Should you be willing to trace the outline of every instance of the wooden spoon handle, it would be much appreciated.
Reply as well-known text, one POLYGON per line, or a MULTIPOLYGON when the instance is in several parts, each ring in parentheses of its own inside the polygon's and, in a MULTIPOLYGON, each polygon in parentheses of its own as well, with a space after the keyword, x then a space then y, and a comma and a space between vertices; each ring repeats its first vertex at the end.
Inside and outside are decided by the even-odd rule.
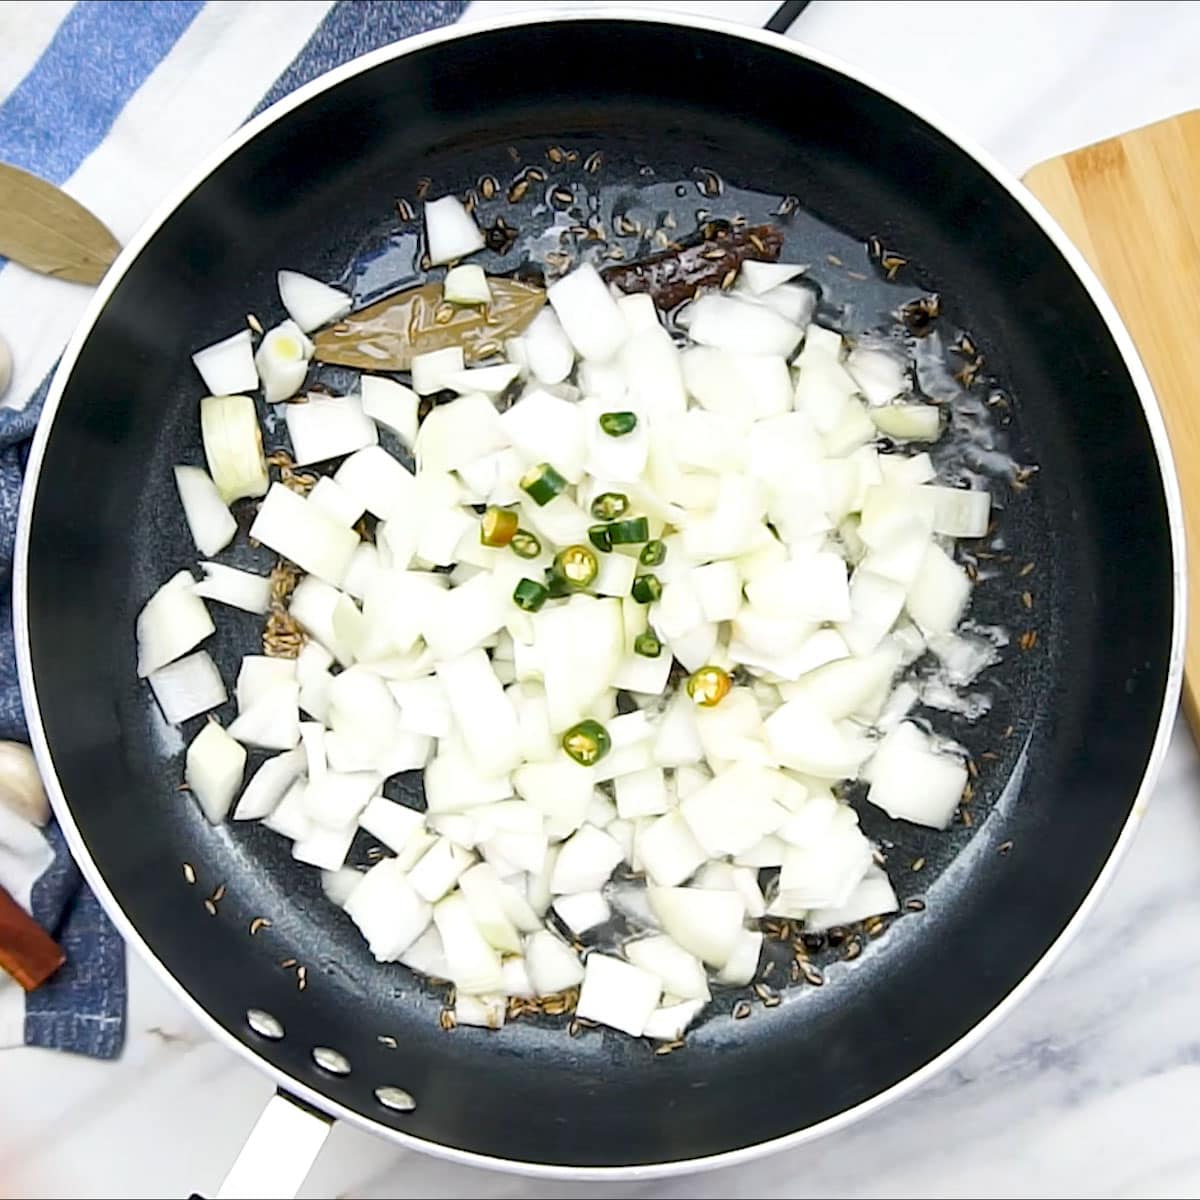
POLYGON ((57 944, 12 897, 4 888, 0 885, 0 967, 9 973, 27 992, 37 988, 65 962, 65 954, 57 944))

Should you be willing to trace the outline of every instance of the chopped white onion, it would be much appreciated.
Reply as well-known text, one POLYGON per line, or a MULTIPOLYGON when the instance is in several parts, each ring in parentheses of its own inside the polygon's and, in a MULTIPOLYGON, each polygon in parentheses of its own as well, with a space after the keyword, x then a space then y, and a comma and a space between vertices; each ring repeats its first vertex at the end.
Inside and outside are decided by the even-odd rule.
POLYGON ((290 317, 305 334, 325 324, 338 320, 349 312, 352 306, 351 298, 344 293, 322 282, 295 271, 281 270, 276 277, 281 300, 290 317))
POLYGON ((199 565, 206 578, 195 584, 193 590, 197 596, 216 601, 251 613, 265 614, 270 606, 271 582, 269 578, 218 563, 202 561, 199 565))
POLYGON ((584 977, 584 968, 575 951, 549 930, 540 930, 530 935, 525 944, 525 960, 528 973, 536 995, 541 996, 553 995, 581 983, 584 977))
POLYGON ((633 1036, 641 1036, 662 994, 661 982, 655 974, 614 957, 594 952, 588 955, 576 1013, 577 1018, 598 1022, 633 1036))
POLYGON ((236 521, 207 473, 200 468, 187 466, 175 466, 174 471, 175 481, 191 536, 199 552, 206 556, 215 554, 232 541, 237 529, 236 521))
POLYGON ((215 663, 206 651, 199 651, 153 671, 146 678, 168 723, 176 724, 223 704, 227 698, 224 685, 215 663))
POLYGON ((185 654, 215 631, 215 626, 203 601, 193 591, 194 580, 188 571, 181 571, 168 580, 147 602, 139 614, 136 625, 137 656, 137 673, 139 677, 146 677, 185 654))
POLYGON ((229 735, 244 744, 270 750, 288 750, 297 746, 300 740, 299 719, 299 684, 293 681, 275 685, 238 716, 229 727, 229 735))
POLYGON ((741 264, 738 274, 738 283, 744 284, 751 294, 758 296, 793 279, 807 270, 805 265, 747 260, 741 264))
POLYGON ((623 949, 629 961, 658 977, 663 992, 683 999, 708 1000, 710 995, 704 968, 699 959, 681 947, 670 937, 663 935, 652 935, 626 943, 623 949))
POLYGON ((395 381, 377 376, 363 375, 360 382, 361 404, 364 415, 395 434, 410 450, 413 446, 417 435, 419 398, 413 390, 395 381))
POLYGON ((263 386, 265 400, 269 404, 281 402, 294 396, 303 385, 314 346, 294 321, 288 320, 270 330, 265 334, 255 355, 255 364, 263 386))
POLYGON ((266 696, 275 686, 296 681, 296 660, 271 657, 264 655, 247 655, 242 658, 235 686, 235 695, 239 713, 244 711, 266 696))
POLYGON ((554 911, 563 923, 577 936, 608 921, 611 915, 611 911, 607 901, 599 890, 554 896, 552 904, 554 911))
POLYGON ((585 360, 607 361, 615 355, 627 337, 625 321, 613 298, 594 267, 585 262, 548 287, 547 297, 575 351, 585 360))
POLYGON ((337 397, 313 394, 301 401, 286 405, 286 422, 293 449, 293 459, 298 466, 327 461, 377 443, 378 437, 374 422, 364 414, 360 398, 353 395, 337 397))
POLYGON ((492 299, 491 291, 485 274, 481 266, 471 264, 455 266, 447 272, 443 284, 443 297, 446 302, 457 305, 488 305, 492 299))
POLYGON ((258 387, 259 379, 255 364, 250 330, 246 329, 192 354, 192 360, 210 394, 222 397, 253 390, 258 387))
POLYGON ((210 475, 222 500, 227 504, 243 497, 259 497, 267 492, 269 480, 255 405, 250 397, 242 395, 210 395, 200 401, 200 411, 202 439, 210 475))
POLYGON ((957 759, 934 751, 927 736, 912 722, 903 722, 888 733, 880 743, 870 765, 871 784, 866 797, 893 817, 936 828, 947 828, 960 801, 968 778, 966 767, 957 759))
POLYGON ((384 859, 370 869, 344 903, 344 908, 364 936, 376 960, 382 962, 395 961, 424 931, 429 924, 432 914, 431 906, 414 891, 397 859, 384 859))
POLYGON ((296 749, 278 754, 264 761, 256 771, 245 788, 233 812, 233 820, 246 820, 261 819, 272 813, 290 787, 304 773, 306 761, 304 750, 296 749))
POLYGON ((293 562, 319 579, 334 586, 341 583, 360 539, 355 531, 347 529, 303 497, 276 482, 271 486, 249 531, 249 536, 293 562))
POLYGON ((456 892, 440 900, 433 908, 433 918, 441 936, 451 978, 460 992, 470 995, 477 995, 501 990, 503 986, 503 973, 499 954, 487 941, 476 924, 469 905, 462 895, 456 892))
POLYGON ((209 720, 202 728, 189 745, 186 752, 184 780, 209 822, 215 825, 224 819, 242 782, 246 760, 246 751, 217 722, 209 720))
POLYGON ((668 887, 650 886, 647 891, 651 907, 664 929, 681 947, 710 965, 719 968, 727 962, 736 947, 745 914, 744 903, 738 893, 686 887, 668 887))
POLYGON ((449 195, 424 203, 424 214, 427 251, 431 265, 441 265, 467 256, 485 248, 484 236, 471 215, 457 197, 449 195))
POLYGON ((837 926, 849 925, 875 915, 884 915, 897 911, 899 906, 895 892, 885 872, 872 866, 845 902, 837 908, 817 908, 810 911, 805 918, 805 928, 818 932, 837 926))

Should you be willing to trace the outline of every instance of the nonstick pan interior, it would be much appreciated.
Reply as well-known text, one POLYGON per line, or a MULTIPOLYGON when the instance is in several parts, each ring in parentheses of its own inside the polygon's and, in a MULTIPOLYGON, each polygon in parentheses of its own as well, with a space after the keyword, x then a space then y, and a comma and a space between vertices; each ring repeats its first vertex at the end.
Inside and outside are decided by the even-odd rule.
MULTIPOLYGON (((1172 550, 1164 488, 1150 431, 1124 361, 1082 284, 1012 194, 944 136, 881 95, 793 51, 698 28, 596 19, 472 33, 384 61, 311 98, 236 152, 180 205, 118 282, 67 379, 42 462, 29 542, 27 617, 38 708, 69 811, 112 896, 158 960, 226 1030, 291 1079, 366 1119, 455 1151, 562 1167, 665 1163, 733 1151, 816 1125, 888 1089, 940 1054, 993 1010, 1046 951, 1086 896, 1123 829, 1154 745, 1172 669, 1172 550), (398 966, 377 966, 348 920, 322 899, 314 870, 293 865, 284 843, 258 827, 209 826, 178 788, 184 743, 160 722, 133 670, 133 618, 153 588, 195 559, 174 492, 170 464, 202 461, 195 409, 201 390, 187 357, 256 312, 265 325, 280 319, 273 272, 284 266, 335 279, 352 267, 363 292, 399 279, 406 251, 394 204, 431 178, 435 193, 466 190, 491 173, 504 185, 533 161, 551 178, 615 195, 667 184, 681 188, 679 221, 701 207, 726 216, 740 190, 801 200, 784 257, 802 256, 827 283, 827 312, 852 325, 920 293, 939 292, 946 335, 965 328, 1004 397, 1013 456, 1038 472, 998 491, 1003 501, 994 576, 977 589, 973 617, 1008 627, 1014 639, 986 679, 996 704, 977 725, 938 718, 978 762, 971 825, 933 836, 861 808, 868 833, 885 841, 901 899, 923 899, 857 958, 735 1021, 730 994, 672 1055, 600 1030, 569 1038, 561 1022, 514 1021, 499 1034, 438 1028, 441 995, 398 966), (891 284, 865 246, 872 236, 908 260, 891 284), (246 1026, 251 1007, 276 1016, 286 1035, 273 1041, 246 1026), (314 1065, 313 1047, 335 1048, 351 1066, 343 1076, 314 1065), (410 1113, 381 1105, 376 1088, 403 1087, 417 1102, 410 1113), (705 171, 725 181, 723 197, 704 195, 705 171), (557 165, 545 153, 553 145, 577 156, 557 165), (223 887, 214 917, 203 904, 223 887)), ((227 678, 257 637, 256 621, 219 609, 214 650, 227 678)))

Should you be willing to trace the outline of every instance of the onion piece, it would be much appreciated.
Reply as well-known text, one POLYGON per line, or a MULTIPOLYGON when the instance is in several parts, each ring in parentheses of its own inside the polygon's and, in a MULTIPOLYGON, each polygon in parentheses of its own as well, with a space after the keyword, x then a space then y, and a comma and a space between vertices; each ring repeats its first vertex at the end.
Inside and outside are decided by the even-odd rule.
POLYGON ((298 778, 293 782, 271 813, 261 820, 263 826, 292 841, 299 840, 310 836, 314 825, 304 806, 304 797, 308 786, 303 778, 298 778))
POLYGON ((314 348, 313 344, 294 321, 288 320, 273 328, 265 334, 255 355, 254 361, 263 385, 264 397, 268 404, 281 402, 294 396, 303 385, 314 348))
POLYGON ((419 470, 423 472, 444 472, 454 470, 506 447, 511 437, 490 399, 481 394, 459 396, 449 403, 438 405, 426 417, 420 427, 414 448, 419 470))
POLYGON ((625 321, 615 301, 592 264, 583 263, 547 288, 547 299, 554 310, 566 335, 581 358, 606 362, 615 355, 627 337, 625 321))
POLYGON ((215 631, 215 626, 204 603, 193 591, 194 578, 186 571, 180 571, 153 594, 140 612, 136 624, 136 637, 138 652, 137 675, 144 678, 185 654, 215 631))
POLYGON ((425 828, 425 816, 416 810, 380 796, 373 796, 359 815, 359 826, 374 838, 378 838, 390 850, 399 853, 425 828))
POLYGON ((584 969, 575 951, 549 930, 541 930, 531 934, 525 944, 525 960, 528 973, 536 995, 541 996, 552 995, 578 985, 584 979, 584 969))
POLYGON ((419 615, 420 630, 436 659, 456 658, 474 649, 504 626, 508 606, 507 597, 502 595, 490 575, 483 573, 437 597, 435 603, 427 603, 419 615))
POLYGON ((237 529, 237 523, 207 473, 198 467, 175 466, 174 471, 175 481, 190 533, 198 551, 205 556, 217 553, 232 541, 237 529))
POLYGON ((544 815, 546 833, 553 841, 568 838, 582 825, 593 795, 594 770, 569 761, 560 753, 553 762, 525 762, 517 766, 512 775, 513 787, 517 794, 544 815))
POLYGON ((256 409, 253 400, 243 395, 210 395, 199 402, 202 438, 210 476, 222 500, 227 504, 243 497, 259 497, 267 492, 269 481, 256 409))
POLYGON ((277 482, 271 486, 249 531, 249 536, 293 562, 312 575, 336 587, 342 581, 360 539, 356 533, 343 527, 316 506, 277 482))
POLYGON ((474 855, 455 844, 451 839, 440 837, 434 843, 409 871, 410 884, 418 894, 431 903, 437 902, 453 888, 462 874, 475 860, 474 855))
POLYGON ((643 830, 638 840, 638 853, 647 878, 655 884, 670 887, 683 883, 706 861, 707 855, 678 811, 671 811, 659 818, 643 830))
POLYGON ((614 780, 614 793, 618 812, 621 818, 631 820, 636 818, 661 815, 669 810, 670 803, 663 771, 660 766, 653 766, 619 776, 614 780))
POLYGON ((598 890, 560 895, 553 899, 552 906, 555 912, 564 924, 577 936, 608 921, 611 915, 611 910, 604 896, 598 890))
POLYGON ((374 445, 359 450, 347 457, 334 475, 336 482, 377 518, 387 519, 398 506, 413 503, 416 487, 414 476, 408 469, 380 446, 374 445))
POLYGON ((859 767, 870 751, 870 746, 845 736, 830 718, 805 697, 795 697, 784 704, 763 722, 768 743, 780 763, 818 778, 834 780, 856 777, 859 767))
POLYGON ((429 924, 432 914, 431 907, 412 888, 396 859, 384 859, 367 871, 361 882, 344 903, 344 909, 364 936, 373 955, 380 962, 395 961, 424 931, 429 924))
POLYGON ((313 824, 329 829, 341 829, 349 825, 355 825, 371 798, 378 790, 381 780, 379 776, 368 771, 342 772, 330 769, 318 780, 310 780, 303 795, 303 806, 313 824))
POLYGON ((245 788, 233 812, 233 820, 248 820, 265 818, 273 811, 292 785, 304 773, 306 760, 304 750, 296 749, 278 754, 264 761, 256 771, 245 788))
POLYGON ((561 399, 542 389, 530 390, 498 420, 508 440, 528 464, 548 462, 570 483, 580 483, 587 451, 587 439, 583 425, 584 408, 561 399))
POLYGON ((199 565, 206 578, 194 584, 193 590, 197 596, 256 614, 265 614, 270 606, 271 582, 269 578, 214 562, 201 561, 199 565))
POLYGON ((876 429, 896 441, 909 441, 932 442, 937 441, 940 430, 940 412, 934 404, 887 404, 870 409, 869 416, 876 429))
POLYGON ((207 721, 188 746, 185 757, 185 782, 211 824, 217 825, 224 819, 242 782, 246 760, 246 751, 216 721, 207 721))
POLYGON ((647 886, 647 894, 651 907, 666 932, 683 948, 710 965, 719 968, 725 964, 736 946, 745 914, 744 903, 737 893, 694 888, 647 886))
POLYGON ((500 955, 489 945, 476 924, 467 901, 461 894, 453 893, 439 901, 433 908, 433 918, 441 936, 451 978, 460 992, 470 995, 499 991, 504 986, 500 955))
POLYGON ((905 362, 891 351, 858 345, 847 356, 845 367, 871 406, 887 405, 894 399, 910 390, 905 368, 905 362))
POLYGON ((727 986, 745 986, 753 980, 757 973, 762 950, 763 936, 762 932, 742 929, 739 933, 733 949, 725 964, 718 973, 717 978, 718 982, 727 986))
POLYGON ((850 618, 839 624, 838 629, 851 651, 858 655, 867 655, 873 652, 898 619, 905 602, 905 590, 902 585, 876 574, 863 564, 854 570, 850 583, 850 618))
POLYGON ((697 841, 709 856, 735 855, 745 851, 783 824, 788 815, 773 799, 775 788, 770 772, 750 761, 739 761, 701 788, 680 802, 679 811, 697 841))
POLYGON ((246 329, 194 353, 192 359, 208 390, 214 396, 224 397, 256 389, 260 383, 255 364, 250 330, 246 329))
POLYGON ((640 413, 644 412, 651 421, 670 418, 683 413, 688 407, 680 352, 665 329, 657 327, 632 335, 620 349, 619 362, 627 383, 629 407, 640 413))
POLYGON ((663 988, 658 977, 650 972, 611 956, 593 952, 587 958, 576 1014, 578 1018, 606 1025, 636 1037, 643 1034, 647 1022, 657 1007, 663 988))
POLYGON ((462 994, 456 995, 453 1010, 456 1026, 472 1026, 495 1030, 501 1029, 505 1023, 508 995, 502 990, 498 993, 478 996, 462 994))
POLYGON ((492 397, 499 396, 519 377, 520 371, 518 367, 512 364, 499 364, 467 369, 445 376, 446 386, 462 394, 482 394, 492 397))
POLYGON ((418 428, 418 416, 419 398, 413 390, 393 380, 371 375, 363 375, 360 382, 361 404, 364 415, 391 431, 410 449, 414 446, 418 428))
POLYGON ((336 870, 321 872, 321 880, 322 892, 328 900, 339 908, 343 908, 346 901, 362 880, 365 872, 356 868, 343 867, 336 870))
POLYGON ((585 823, 564 842, 558 854, 550 881, 551 893, 557 895, 598 891, 609 878, 623 858, 621 847, 609 834, 585 823))
POLYGON ((646 1020, 643 1031, 643 1036, 662 1041, 676 1041, 681 1039, 687 1028, 703 1009, 705 1000, 685 1000, 677 1003, 657 1007, 646 1020))
POLYGON ((699 959, 681 947, 671 938, 665 935, 651 935, 625 944, 624 953, 630 962, 658 977, 663 992, 683 999, 709 1000, 710 994, 704 968, 699 959))
POLYGON ((484 650, 475 649, 457 658, 443 661, 437 665, 437 674, 467 750, 482 773, 489 775, 505 775, 519 765, 519 730, 516 715, 484 650))
POLYGON ((479 773, 464 752, 448 749, 444 741, 437 754, 425 768, 424 785, 429 813, 460 812, 506 799, 513 795, 511 783, 504 777, 488 777, 479 773))
POLYGON ((839 906, 845 903, 873 863, 871 845, 858 827, 857 815, 847 806, 839 806, 820 836, 804 846, 790 846, 785 851, 779 879, 779 893, 768 911, 774 915, 802 916, 808 909, 839 906))
POLYGON ((934 498, 933 519, 933 531, 938 534, 958 538, 978 538, 986 535, 989 527, 991 504, 991 495, 988 491, 928 486, 921 491, 932 493, 934 498))
POLYGON ((239 713, 243 712, 265 697, 276 686, 296 681, 296 660, 278 658, 262 655, 247 655, 242 658, 235 686, 235 694, 239 713))
MULTIPOLYGON (((688 391, 706 411, 742 419, 766 418, 784 413, 793 405, 793 388, 784 353, 742 353, 737 346, 723 349, 694 345, 679 355, 683 379, 688 391)), ((767 310, 760 310, 766 312, 769 320, 790 324, 767 310)), ((751 312, 759 311, 755 305, 743 304, 751 312)))
POLYGON ((897 912, 899 905, 895 892, 885 872, 872 866, 845 902, 837 908, 821 908, 810 910, 805 919, 805 928, 817 932, 837 926, 846 926, 873 916, 897 912))
POLYGON ((451 262, 479 251, 485 247, 484 235, 461 201, 452 194, 424 203, 424 216, 427 254, 431 265, 435 266, 451 262))
POLYGON ((236 718, 229 727, 229 736, 244 744, 270 750, 289 750, 300 744, 299 719, 299 684, 293 681, 275 685, 236 718))
POLYGON ((789 357, 800 343, 804 330, 770 309, 727 294, 710 293, 700 296, 689 308, 688 336, 700 345, 742 353, 789 357))
POLYGON ((756 296, 760 296, 774 288, 787 283, 808 269, 806 265, 746 260, 741 265, 738 272, 738 283, 745 286, 750 293, 756 296))
POLYGON ((485 273, 479 265, 470 264, 453 267, 447 272, 443 282, 443 298, 448 303, 456 305, 488 305, 492 299, 491 291, 485 273))
POLYGON ((911 722, 903 722, 885 736, 870 763, 871 784, 866 797, 894 818, 943 829, 948 826, 960 801, 968 777, 966 768, 959 760, 933 750, 927 736, 911 722))
POLYGON ((306 836, 293 842, 291 853, 295 860, 318 867, 323 871, 335 871, 343 867, 357 829, 352 823, 340 829, 328 829, 314 824, 306 836))
POLYGON ((852 616, 851 601, 845 563, 837 554, 829 551, 806 555, 796 554, 789 561, 767 568, 745 585, 746 597, 756 609, 769 616, 794 616, 804 621, 814 623, 846 621, 852 616))
POLYGON ((965 570, 937 545, 928 548, 920 570, 908 591, 906 606, 909 614, 927 637, 951 632, 960 620, 970 598, 971 584, 965 570))
POLYGON ((281 300, 290 317, 305 334, 321 326, 340 319, 351 310, 352 302, 349 296, 327 284, 295 271, 280 270, 277 275, 277 284, 281 300))
POLYGON ((541 384, 552 385, 560 383, 571 373, 575 357, 573 348, 557 316, 552 309, 542 309, 528 327, 522 339, 528 369, 541 384))
POLYGON ((348 529, 354 526, 362 517, 366 508, 332 476, 321 476, 307 495, 307 501, 348 529))
POLYGON ((223 704, 227 698, 224 685, 215 663, 207 652, 199 651, 151 672, 147 679, 165 719, 171 724, 176 724, 223 704))
POLYGON ((287 404, 285 415, 295 463, 299 466, 328 461, 377 443, 378 436, 374 422, 364 414, 360 397, 352 395, 338 397, 310 394, 303 403, 287 404))

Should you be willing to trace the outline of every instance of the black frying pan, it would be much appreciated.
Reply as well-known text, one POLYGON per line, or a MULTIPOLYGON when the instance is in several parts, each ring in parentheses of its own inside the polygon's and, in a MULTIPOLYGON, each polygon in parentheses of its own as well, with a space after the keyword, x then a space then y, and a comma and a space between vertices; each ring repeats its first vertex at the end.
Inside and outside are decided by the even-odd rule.
MULTIPOLYGON (((26 709, 59 815, 91 881, 124 931, 217 1031, 298 1097, 380 1133, 469 1161, 555 1168, 677 1168, 820 1132, 895 1095, 994 1019, 1046 962, 1112 862, 1164 747, 1180 681, 1182 554, 1178 499, 1159 417, 1126 336, 1092 278, 1019 186, 927 121, 819 57, 769 37, 686 22, 583 17, 422 37, 350 65, 254 121, 171 211, 139 238, 109 275, 55 382, 32 458, 21 531, 17 603, 26 709), (407 262, 391 243, 397 197, 413 198, 421 176, 461 193, 487 172, 506 180, 553 145, 579 152, 552 179, 603 190, 603 205, 669 183, 682 216, 738 205, 788 232, 785 256, 813 262, 825 317, 857 333, 927 291, 941 294, 940 334, 969 330, 984 365, 973 387, 948 394, 956 411, 999 388, 1008 399, 1001 423, 1015 459, 1040 469, 1026 480, 992 482, 1001 510, 994 576, 976 588, 972 616, 1011 628, 1015 640, 988 678, 995 707, 980 723, 934 719, 970 749, 979 768, 969 824, 933 836, 861 806, 865 830, 885 845, 902 900, 920 900, 851 963, 841 947, 813 952, 826 983, 789 988, 785 1003, 732 1019, 737 994, 723 995, 680 1052, 657 1058, 646 1045, 599 1029, 568 1039, 559 1020, 513 1022, 500 1033, 438 1029, 441 994, 400 966, 377 966, 348 919, 321 899, 315 871, 293 865, 283 842, 259 827, 211 826, 177 789, 182 757, 163 742, 133 668, 133 617, 155 586, 194 559, 168 466, 201 459, 190 351, 222 335, 248 311, 275 322, 274 270, 284 264, 330 280, 373 260, 376 285, 399 282, 407 262), (251 1007, 276 1016, 286 1035, 274 1041, 247 1027, 251 1007), (337 1049, 351 1069, 341 1076, 314 1064, 313 1047, 337 1049), (380 1086, 405 1088, 416 1108, 402 1113, 379 1103, 380 1086), (726 181, 723 197, 702 195, 706 170, 726 181), (889 282, 880 247, 908 260, 889 282), (787 195, 802 200, 798 213, 770 216, 787 195), (225 889, 214 918, 202 904, 220 883, 225 889), (604 164, 588 181, 582 162, 599 150, 604 164), (251 938, 255 916, 273 923, 251 938)), ((257 636, 256 621, 219 608, 217 645, 226 673, 257 636)))

